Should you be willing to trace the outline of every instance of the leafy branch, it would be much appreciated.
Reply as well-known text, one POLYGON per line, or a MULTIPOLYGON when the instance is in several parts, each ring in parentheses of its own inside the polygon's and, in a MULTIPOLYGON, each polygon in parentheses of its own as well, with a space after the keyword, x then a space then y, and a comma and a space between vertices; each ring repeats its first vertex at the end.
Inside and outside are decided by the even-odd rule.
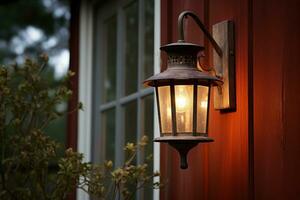
MULTIPOLYGON (((0 199, 15 200, 62 200, 67 198, 68 194, 78 188, 100 199, 111 199, 115 200, 116 197, 126 200, 132 199, 138 190, 147 186, 157 188, 161 186, 159 182, 153 183, 153 177, 159 176, 159 173, 149 172, 149 167, 147 162, 136 164, 135 159, 138 151, 142 151, 147 144, 148 139, 145 135, 138 144, 129 143, 125 146, 124 151, 127 156, 123 165, 119 167, 113 165, 113 161, 107 161, 102 164, 96 164, 83 162, 83 155, 70 149, 66 150, 63 156, 59 153, 64 147, 56 141, 45 134, 45 130, 49 124, 60 117, 66 114, 56 110, 56 106, 66 101, 72 96, 72 92, 69 88, 70 82, 70 77, 74 76, 74 72, 69 72, 64 79, 53 85, 44 74, 47 70, 48 56, 42 55, 37 61, 26 59, 23 65, 0 66, 0 142, 1 146, 0 151, 0 199), (56 166, 56 169, 51 169, 51 166, 56 166)), ((71 113, 83 107, 81 103, 71 111, 71 113)))

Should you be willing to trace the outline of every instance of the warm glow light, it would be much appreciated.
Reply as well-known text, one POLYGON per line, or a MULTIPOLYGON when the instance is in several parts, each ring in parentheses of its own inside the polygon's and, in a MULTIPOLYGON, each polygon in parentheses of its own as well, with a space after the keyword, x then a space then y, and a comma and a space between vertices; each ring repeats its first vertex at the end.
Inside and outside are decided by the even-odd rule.
POLYGON ((207 120, 208 106, 208 102, 209 88, 204 86, 198 86, 197 98, 197 102, 199 102, 199 104, 197 106, 197 132, 202 133, 207 133, 207 120))
POLYGON ((195 85, 174 85, 174 98, 175 108, 173 111, 171 100, 171 86, 164 86, 158 87, 159 107, 160 114, 161 132, 167 135, 172 134, 174 128, 176 128, 176 132, 179 134, 192 134, 193 130, 193 120, 194 109, 198 110, 196 110, 197 118, 196 129, 196 133, 207 133, 207 123, 208 101, 209 87, 203 86, 197 86, 197 106, 194 108, 194 89, 195 85), (173 124, 173 116, 175 120, 175 124, 173 124))
POLYGON ((182 96, 178 96, 176 99, 176 105, 178 109, 179 110, 177 111, 182 110, 184 111, 187 106, 187 99, 186 98, 182 96))
POLYGON ((203 108, 207 108, 207 103, 209 102, 205 101, 201 101, 200 105, 202 109, 203 108))
POLYGON ((185 133, 190 133, 192 132, 193 122, 192 124, 193 116, 193 85, 176 85, 175 88, 175 102, 176 122, 177 132, 182 134, 185 133))
POLYGON ((161 123, 161 131, 164 133, 172 133, 172 113, 171 104, 170 87, 168 86, 163 86, 158 88, 158 94, 157 94, 159 98, 160 117, 161 123))
POLYGON ((167 116, 169 120, 171 119, 172 115, 171 107, 167 107, 167 116))
POLYGON ((177 112, 185 112, 188 107, 189 107, 189 103, 188 96, 186 89, 184 86, 177 86, 178 88, 178 93, 176 93, 176 106, 177 112))

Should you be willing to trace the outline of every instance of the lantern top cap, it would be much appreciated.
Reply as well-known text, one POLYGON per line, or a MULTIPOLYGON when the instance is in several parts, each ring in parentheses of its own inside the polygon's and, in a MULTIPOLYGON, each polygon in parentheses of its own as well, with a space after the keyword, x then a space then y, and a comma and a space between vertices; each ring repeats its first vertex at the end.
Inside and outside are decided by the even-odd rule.
POLYGON ((171 43, 160 47, 160 50, 164 51, 169 54, 175 53, 178 54, 190 54, 195 55, 199 52, 204 50, 205 48, 202 46, 196 44, 184 42, 185 41, 179 41, 175 43, 171 43))
POLYGON ((158 86, 164 86, 173 84, 176 85, 194 85, 215 86, 220 85, 224 82, 223 81, 215 76, 213 76, 206 72, 202 72, 196 68, 176 67, 171 67, 173 68, 168 68, 168 69, 145 80, 144 83, 145 86, 149 86, 153 87, 158 86))
POLYGON ((194 85, 215 86, 223 84, 222 80, 215 76, 213 76, 207 72, 200 71, 197 67, 197 54, 205 48, 196 44, 191 43, 187 43, 183 41, 178 41, 178 42, 165 45, 160 48, 160 49, 168 54, 168 65, 166 70, 162 72, 151 77, 144 81, 144 86, 164 86, 173 84, 178 85, 194 85))

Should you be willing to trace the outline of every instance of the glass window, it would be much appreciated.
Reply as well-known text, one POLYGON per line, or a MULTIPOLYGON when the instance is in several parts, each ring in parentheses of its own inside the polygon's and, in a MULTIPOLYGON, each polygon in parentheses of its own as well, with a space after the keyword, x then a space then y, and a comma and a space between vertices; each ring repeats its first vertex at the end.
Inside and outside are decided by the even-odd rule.
POLYGON ((137 102, 135 101, 133 101, 129 103, 124 105, 124 115, 125 125, 124 123, 125 131, 125 144, 129 142, 132 143, 136 143, 137 141, 136 137, 137 131, 137 102))
POLYGON ((124 57, 125 63, 124 67, 125 73, 125 95, 127 95, 137 91, 138 69, 138 15, 138 5, 137 1, 135 1, 125 8, 126 17, 125 20, 126 33, 125 42, 125 59, 124 57))
POLYGON ((144 37, 146 38, 144 42, 144 73, 142 78, 145 79, 153 75, 154 69, 153 55, 154 49, 154 36, 153 38, 154 32, 154 1, 152 0, 148 0, 144 2, 145 6, 145 15, 144 13, 145 19, 145 24, 144 37))
MULTIPOLYGON (((153 141, 154 115, 154 102, 153 95, 149 95, 143 99, 143 115, 144 113, 143 128, 142 126, 143 131, 142 134, 147 135, 149 139, 149 143, 146 147, 145 150, 145 154, 146 156, 153 155, 153 144, 152 139, 153 141)), ((152 188, 148 187, 145 187, 144 193, 143 198, 144 196, 144 200, 149 200, 153 199, 153 192, 152 188)), ((153 172, 153 165, 150 163, 148 170, 149 173, 153 172)), ((143 158, 146 159, 148 158, 143 158)))
MULTIPOLYGON (((114 160, 114 168, 122 165, 126 155, 124 155, 124 146, 128 142, 137 143, 139 138, 146 134, 149 138, 149 143, 144 152, 140 153, 134 161, 138 163, 144 162, 147 156, 153 153, 153 146, 152 142, 153 136, 154 119, 153 96, 153 88, 144 88, 141 81, 153 74, 154 28, 154 0, 135 0, 126 2, 119 0, 119 3, 107 3, 96 9, 96 27, 95 40, 99 42, 95 45, 94 60, 95 70, 102 80, 95 76, 95 81, 94 90, 95 96, 93 100, 95 108, 93 127, 95 136, 92 153, 94 161, 105 160, 114 160), (140 5, 144 5, 143 9, 140 5)), ((140 200, 152 199, 152 188, 137 191, 136 199, 142 199, 140 200)), ((152 162, 148 162, 149 170, 153 172, 153 166, 152 162)))
POLYGON ((116 93, 116 54, 117 56, 116 49, 117 49, 116 44, 117 44, 116 39, 116 16, 112 16, 112 17, 108 19, 104 22, 105 36, 105 41, 106 51, 102 52, 105 54, 104 59, 103 72, 104 76, 102 85, 103 87, 103 100, 104 102, 108 102, 115 99, 116 93))
POLYGON ((110 160, 114 162, 115 160, 115 109, 110 109, 108 110, 103 112, 102 115, 102 125, 101 123, 102 128, 103 140, 104 142, 102 143, 104 147, 104 156, 103 154, 104 159, 102 160, 110 160))
MULTIPOLYGON (((153 95, 150 95, 143 98, 143 111, 144 115, 143 119, 144 119, 142 130, 143 128, 143 134, 148 136, 150 140, 153 136, 153 122, 154 110, 153 103, 154 105, 153 95)), ((147 146, 150 148, 152 148, 152 143, 151 143, 147 146)), ((150 153, 153 151, 151 150, 148 152, 150 153)))

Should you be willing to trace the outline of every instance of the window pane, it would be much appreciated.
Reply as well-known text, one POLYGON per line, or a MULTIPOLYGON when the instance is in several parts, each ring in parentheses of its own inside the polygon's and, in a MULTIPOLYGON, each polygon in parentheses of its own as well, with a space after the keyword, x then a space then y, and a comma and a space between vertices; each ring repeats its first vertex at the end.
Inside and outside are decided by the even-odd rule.
POLYGON ((104 83, 102 84, 104 88, 103 93, 103 101, 106 102, 110 101, 115 99, 116 93, 116 53, 117 55, 116 48, 116 40, 117 42, 116 35, 116 16, 114 16, 105 21, 105 40, 103 40, 107 43, 105 45, 106 51, 103 52, 105 56, 104 57, 104 65, 103 69, 104 79, 103 78, 104 83))
POLYGON ((197 97, 197 132, 199 133, 203 133, 203 134, 207 133, 207 114, 208 102, 208 98, 209 88, 205 86, 198 86, 197 97))
MULTIPOLYGON (((145 156, 153 155, 153 120, 154 122, 153 116, 154 118, 153 108, 154 104, 153 99, 153 95, 149 95, 151 96, 148 96, 143 99, 144 113, 144 127, 143 134, 148 136, 149 140, 149 142, 145 149, 145 156)), ((149 187, 145 187, 144 192, 144 200, 152 200, 153 198, 153 191, 149 184, 149 187)), ((153 162, 151 159, 148 163, 148 171, 150 175, 153 171, 153 162)))
POLYGON ((143 116, 144 125, 143 129, 142 134, 148 136, 149 142, 146 149, 146 155, 154 154, 153 153, 153 141, 152 143, 153 137, 153 132, 154 110, 153 105, 154 107, 153 95, 149 95, 143 99, 143 103, 144 109, 143 107, 144 113, 144 118, 143 116))
POLYGON ((115 159, 114 160, 115 156, 115 109, 109 109, 111 110, 104 111, 102 114, 102 125, 103 143, 102 143, 104 146, 104 160, 112 160, 114 163, 115 159))
POLYGON ((172 122, 171 107, 170 88, 169 86, 161 86, 163 87, 158 87, 159 106, 160 110, 160 115, 161 129, 162 133, 167 133, 171 134, 172 132, 172 122))
POLYGON ((137 103, 136 101, 132 101, 124 106, 124 110, 125 124, 125 145, 127 142, 136 143, 137 139, 136 140, 137 128, 137 103))
POLYGON ((143 79, 145 79, 153 75, 154 63, 153 64, 154 42, 154 0, 149 0, 145 1, 145 17, 144 34, 145 40, 144 45, 144 70, 143 79))
POLYGON ((126 32, 125 43, 125 64, 124 68, 125 72, 125 95, 136 92, 137 90, 138 65, 138 3, 135 1, 125 8, 125 12, 126 16, 125 21, 126 32))
POLYGON ((176 120, 177 132, 180 133, 192 133, 193 121, 193 85, 176 85, 175 88, 175 95, 176 115, 176 120))

